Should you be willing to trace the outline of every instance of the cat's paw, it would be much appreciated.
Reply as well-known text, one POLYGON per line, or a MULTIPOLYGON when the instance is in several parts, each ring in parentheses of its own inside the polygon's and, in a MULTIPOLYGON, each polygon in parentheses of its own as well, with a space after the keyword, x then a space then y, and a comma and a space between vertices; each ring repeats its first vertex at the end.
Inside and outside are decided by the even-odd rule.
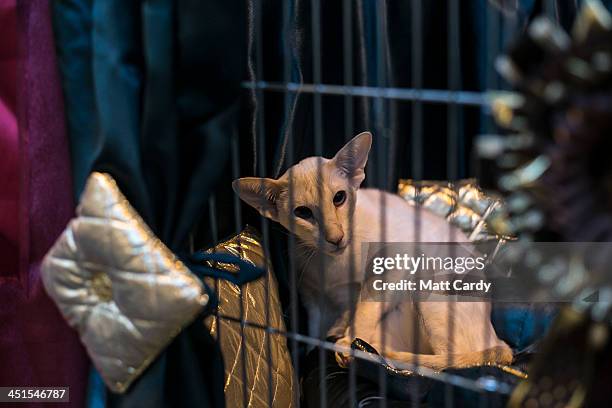
POLYGON ((337 362, 340 367, 347 368, 351 361, 352 357, 350 352, 352 341, 348 336, 344 336, 336 341, 336 346, 340 346, 342 349, 335 351, 335 357, 337 362))
POLYGON ((514 357, 512 351, 509 346, 504 343, 502 345, 494 347, 486 351, 484 358, 485 362, 492 362, 503 365, 508 365, 512 363, 514 357))

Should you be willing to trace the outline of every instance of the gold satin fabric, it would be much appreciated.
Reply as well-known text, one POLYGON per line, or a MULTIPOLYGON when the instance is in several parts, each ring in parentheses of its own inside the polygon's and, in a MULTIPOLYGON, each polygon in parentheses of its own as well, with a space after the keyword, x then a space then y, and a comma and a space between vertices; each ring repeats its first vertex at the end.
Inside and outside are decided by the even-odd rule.
MULTIPOLYGON (((276 279, 268 262, 266 275, 241 287, 224 280, 207 278, 206 283, 217 291, 219 299, 218 311, 220 316, 210 316, 206 318, 205 323, 213 336, 219 340, 223 354, 225 369, 225 398, 227 407, 243 406, 245 400, 249 407, 268 407, 270 398, 273 407, 293 407, 295 380, 286 337, 281 334, 268 332, 261 327, 269 327, 277 331, 286 332, 284 324, 276 279), (241 291, 242 293, 242 315, 244 320, 256 326, 245 325, 243 336, 240 325, 235 319, 241 320, 241 291), (243 376, 246 381, 246 398, 243 392, 243 376), (270 358, 271 365, 267 364, 270 358)), ((258 266, 266 267, 263 247, 257 234, 254 229, 247 227, 243 232, 218 245, 210 251, 229 253, 249 261, 258 266)), ((232 272, 236 270, 233 264, 211 265, 232 272)))

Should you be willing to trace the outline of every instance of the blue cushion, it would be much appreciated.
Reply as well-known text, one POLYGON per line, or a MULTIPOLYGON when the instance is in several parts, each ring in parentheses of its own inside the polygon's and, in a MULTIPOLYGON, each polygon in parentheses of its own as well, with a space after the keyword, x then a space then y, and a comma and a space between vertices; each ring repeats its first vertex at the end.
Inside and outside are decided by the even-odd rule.
POLYGON ((500 303, 493 303, 491 317, 492 323, 499 338, 503 340, 512 348, 516 350, 521 350, 543 338, 557 313, 557 308, 549 304, 500 303))

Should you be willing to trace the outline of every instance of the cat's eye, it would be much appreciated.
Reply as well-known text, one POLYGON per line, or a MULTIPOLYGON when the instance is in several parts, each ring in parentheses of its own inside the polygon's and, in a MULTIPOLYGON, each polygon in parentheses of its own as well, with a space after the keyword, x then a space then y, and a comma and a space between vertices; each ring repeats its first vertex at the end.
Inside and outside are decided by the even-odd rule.
POLYGON ((313 214, 311 210, 307 207, 303 206, 299 206, 294 209, 294 215, 300 218, 307 220, 313 218, 313 214))
POLYGON ((346 192, 342 190, 340 191, 339 191, 334 195, 333 202, 336 207, 338 207, 342 205, 346 200, 346 192))

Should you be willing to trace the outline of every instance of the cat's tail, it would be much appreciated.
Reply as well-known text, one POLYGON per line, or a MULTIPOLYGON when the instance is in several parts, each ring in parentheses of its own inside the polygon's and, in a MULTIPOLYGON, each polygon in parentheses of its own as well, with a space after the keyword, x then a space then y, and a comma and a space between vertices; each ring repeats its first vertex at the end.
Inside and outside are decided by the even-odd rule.
POLYGON ((440 371, 449 368, 465 368, 475 366, 490 365, 495 364, 506 365, 511 363, 513 359, 512 350, 505 344, 483 350, 463 353, 431 355, 433 354, 418 354, 407 352, 389 351, 384 353, 385 357, 390 360, 389 363, 397 369, 414 369, 415 365, 423 366, 436 371, 440 371))
MULTIPOLYGON (((445 354, 418 354, 407 352, 388 350, 384 351, 384 356, 388 363, 396 369, 404 370, 414 370, 414 366, 421 366, 426 367, 435 371, 441 371, 448 368, 465 368, 475 366, 490 365, 494 364, 505 365, 512 363, 513 357, 511 349, 504 342, 504 344, 479 351, 475 351, 463 353, 445 354)), ((349 360, 347 355, 342 353, 336 353, 336 358, 339 364, 344 367, 348 364, 349 360)))

